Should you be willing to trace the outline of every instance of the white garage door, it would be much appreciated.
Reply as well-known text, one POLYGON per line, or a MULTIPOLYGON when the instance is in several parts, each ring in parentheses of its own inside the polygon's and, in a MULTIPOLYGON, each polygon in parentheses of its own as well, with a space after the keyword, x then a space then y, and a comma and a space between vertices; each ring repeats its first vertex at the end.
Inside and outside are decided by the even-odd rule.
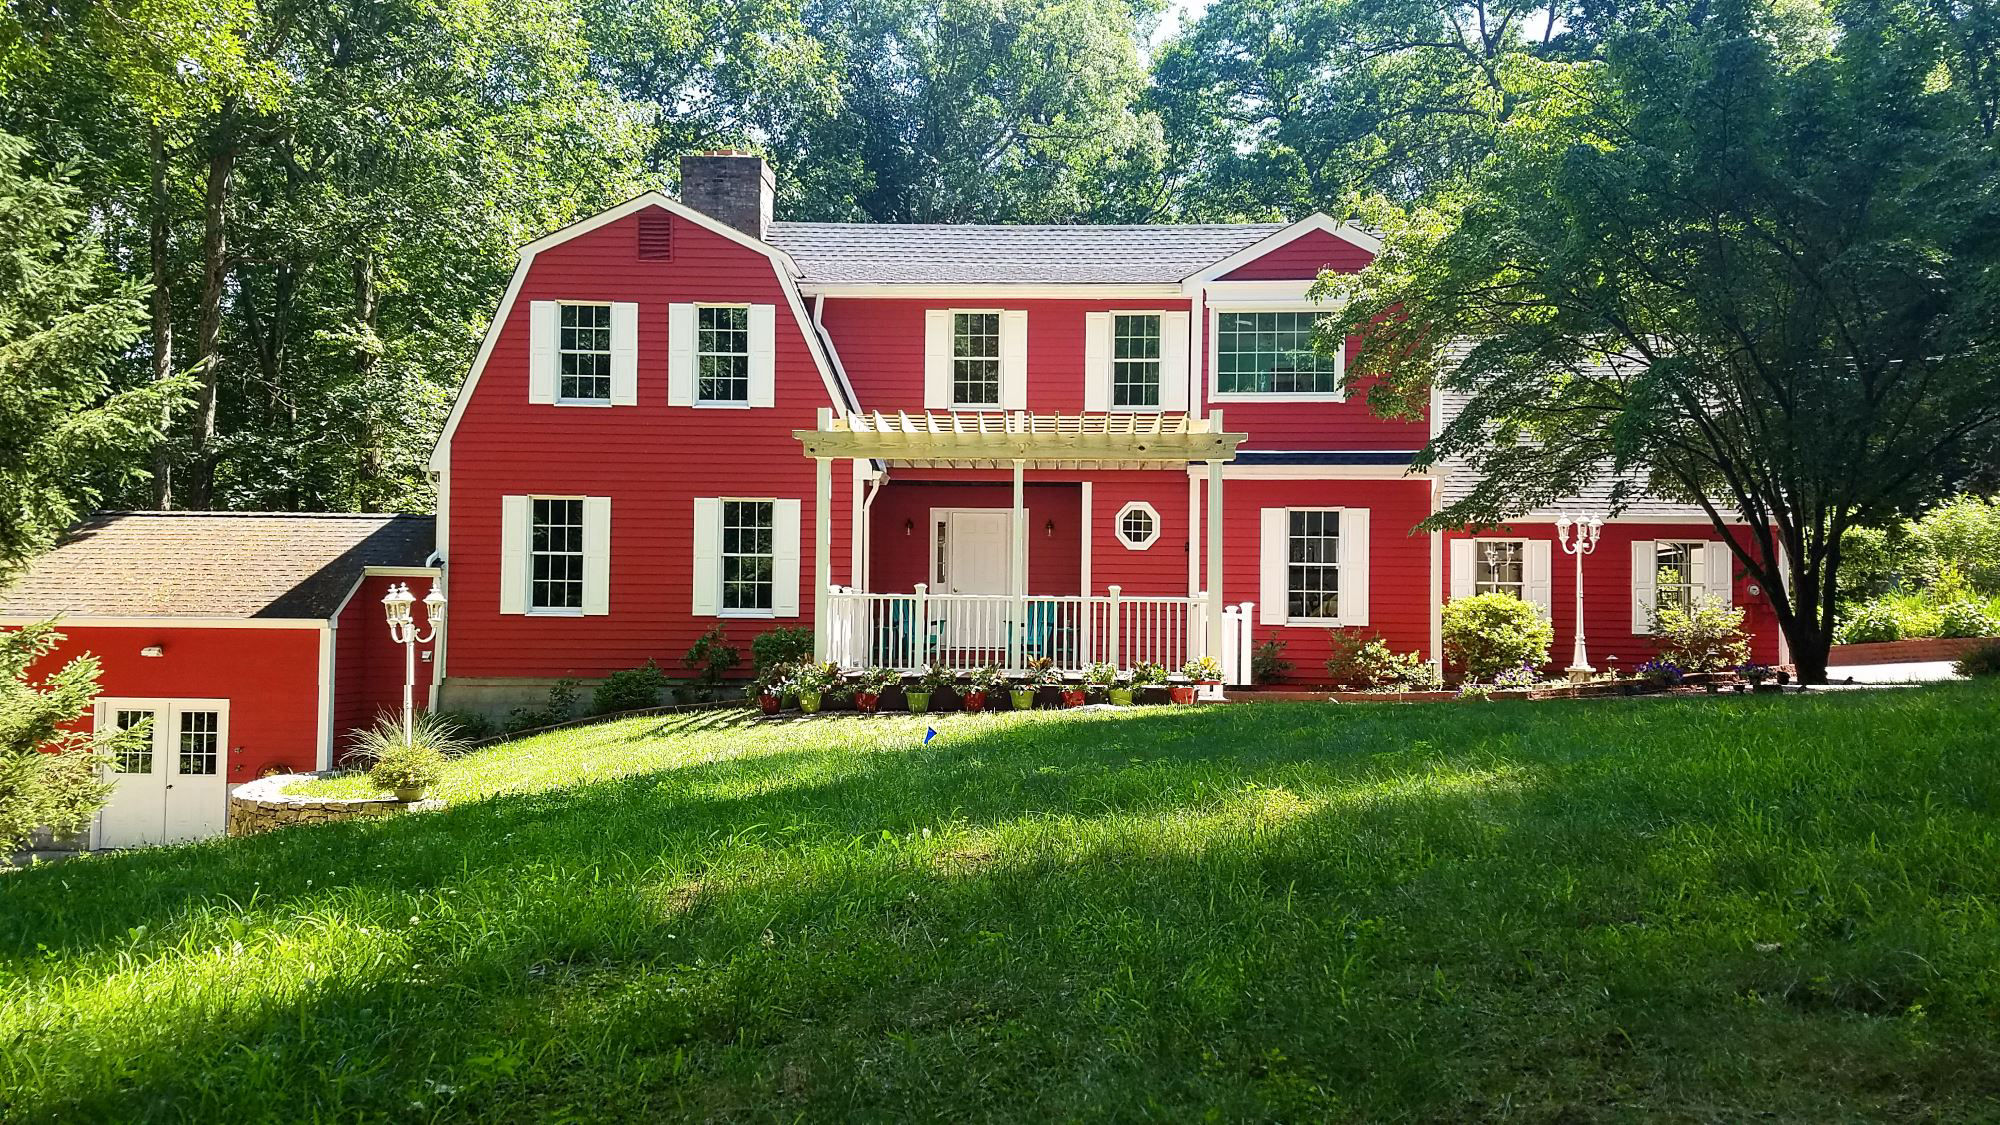
POLYGON ((95 847, 124 848, 186 841, 222 833, 226 822, 226 758, 228 703, 222 700, 99 699, 96 716, 97 729, 130 729, 150 720, 151 738, 119 755, 110 772, 116 789, 99 815, 95 847))

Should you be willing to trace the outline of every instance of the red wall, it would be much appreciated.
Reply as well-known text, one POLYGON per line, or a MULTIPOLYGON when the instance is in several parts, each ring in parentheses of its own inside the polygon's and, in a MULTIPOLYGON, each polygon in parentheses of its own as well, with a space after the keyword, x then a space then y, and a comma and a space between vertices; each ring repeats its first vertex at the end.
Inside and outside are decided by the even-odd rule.
MULTIPOLYGON (((333 734, 333 756, 336 762, 345 754, 353 730, 373 726, 382 712, 400 713, 405 670, 405 647, 393 642, 380 604, 390 583, 409 583, 413 595, 420 599, 429 591, 430 579, 422 577, 384 577, 366 577, 336 622, 333 734)), ((432 665, 424 660, 433 645, 418 645, 414 698, 417 709, 427 707, 432 665)), ((424 611, 419 607, 413 611, 422 625, 424 611)), ((457 605, 449 606, 455 616, 457 605)))
POLYGON ((228 698, 228 784, 241 784, 279 767, 298 770, 315 769, 319 727, 319 631, 312 628, 190 628, 161 625, 101 627, 57 626, 67 639, 33 670, 36 677, 51 673, 73 657, 89 652, 100 659, 100 696, 178 699, 228 698), (160 657, 142 657, 141 649, 157 645, 164 650, 160 657))
MULTIPOLYGON (((1426 480, 1357 480, 1225 479, 1225 603, 1260 602, 1260 509, 1267 507, 1337 506, 1370 508, 1369 588, 1370 622, 1366 632, 1379 633, 1395 651, 1431 654, 1430 538, 1410 531, 1430 513, 1430 483, 1426 480)), ((1289 678, 1303 682, 1323 682, 1330 649, 1328 628, 1317 626, 1253 625, 1253 643, 1274 639, 1286 642, 1285 658, 1295 665, 1289 678)), ((1253 611, 1253 620, 1261 615, 1261 607, 1253 611)))
MULTIPOLYGON (((540 252, 530 269, 452 442, 449 482, 451 629, 447 671, 454 677, 598 676, 654 658, 674 670, 696 636, 721 620, 738 647, 765 629, 811 625, 815 471, 791 431, 816 427, 816 413, 830 401, 769 260, 693 223, 674 218, 672 261, 636 258, 636 217, 629 217, 540 252), (600 617, 540 617, 498 614, 501 496, 538 492, 602 495, 612 499, 610 612, 600 617), (693 498, 722 495, 764 495, 802 499, 800 617, 772 620, 694 618, 691 613, 693 498), (529 404, 527 362, 529 303, 537 298, 639 302, 638 405, 604 409, 529 404), (766 410, 668 408, 666 326, 670 302, 697 300, 767 303, 779 306, 775 406, 766 410)), ((843 462, 834 475, 832 581, 847 582, 851 470, 843 462)))
POLYGON ((1322 231, 1309 231, 1223 276, 1222 280, 1277 280, 1315 277, 1322 271, 1358 272, 1374 259, 1370 252, 1346 240, 1322 231))
POLYGON ((1122 596, 1185 596, 1189 593, 1188 550, 1190 542, 1188 476, 1184 470, 1165 471, 1118 471, 1095 474, 1092 501, 1092 593, 1105 594, 1107 585, 1120 584, 1122 596), (1115 535, 1115 523, 1122 507, 1135 500, 1150 503, 1160 516, 1161 537, 1151 546, 1140 551, 1127 548, 1115 535))
MULTIPOLYGON (((910 592, 915 584, 930 582, 930 510, 934 508, 1012 508, 1012 482, 985 482, 970 474, 961 475, 958 483, 907 481, 893 475, 877 496, 870 512, 871 582, 877 592, 910 592), (904 535, 905 520, 914 524, 913 534, 904 535)), ((1036 595, 1074 595, 1080 591, 1080 487, 1073 482, 1030 481, 1024 492, 1028 510, 1028 593, 1036 595), (1045 534, 1045 524, 1053 519, 1056 529, 1052 538, 1045 534)))
MULTIPOLYGON (((1583 560, 1586 646, 1592 666, 1603 671, 1613 655, 1619 668, 1629 672, 1659 652, 1656 638, 1632 633, 1632 544, 1635 540, 1662 539, 1714 541, 1721 537, 1710 524, 1611 523, 1604 525, 1597 549, 1583 560)), ((1550 663, 1559 669, 1570 664, 1575 636, 1576 561, 1557 545, 1551 545, 1551 614, 1555 630, 1550 663)), ((1779 629, 1767 596, 1751 597, 1741 563, 1733 560, 1733 605, 1746 610, 1744 627, 1752 636, 1751 658, 1762 663, 1777 663, 1779 629)), ((1556 540, 1552 524, 1518 522, 1480 533, 1480 537, 1556 540)), ((1449 570, 1444 577, 1445 596, 1449 596, 1449 570)), ((1447 539, 1466 538, 1462 532, 1450 532, 1447 539)))

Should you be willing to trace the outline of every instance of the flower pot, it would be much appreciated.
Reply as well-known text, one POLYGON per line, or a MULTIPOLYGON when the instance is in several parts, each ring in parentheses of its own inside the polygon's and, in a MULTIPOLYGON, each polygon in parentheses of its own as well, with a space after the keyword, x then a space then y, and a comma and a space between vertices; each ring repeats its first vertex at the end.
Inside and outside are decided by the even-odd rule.
POLYGON ((1168 692, 1171 703, 1178 705, 1193 705, 1196 700, 1198 689, 1193 685, 1174 685, 1169 687, 1168 692))
POLYGON ((879 695, 875 693, 857 691, 853 697, 857 710, 863 713, 876 713, 879 703, 879 695))
POLYGON ((801 691, 798 698, 801 710, 807 714, 817 713, 821 709, 822 699, 822 693, 815 691, 801 691))
POLYGON ((961 693, 961 697, 965 712, 983 712, 988 694, 982 690, 972 690, 961 693))
POLYGON ((1034 688, 1016 688, 1009 691, 1009 698, 1012 709, 1024 711, 1034 709, 1036 692, 1034 688))
POLYGON ((931 693, 926 691, 906 691, 905 695, 908 711, 913 714, 926 712, 929 708, 931 699, 931 693))
POLYGON ((1108 690, 1110 703, 1117 706, 1131 706, 1133 702, 1133 689, 1129 687, 1113 687, 1108 690))
POLYGON ((772 715, 778 713, 781 708, 781 699, 776 695, 768 693, 763 693, 758 696, 758 706, 763 714, 772 715))
POLYGON ((407 803, 417 802, 423 799, 426 787, 420 786, 412 787, 399 787, 393 790, 393 795, 396 800, 407 803))
POLYGON ((1060 689, 1061 704, 1065 708, 1077 708, 1083 706, 1086 701, 1086 691, 1080 687, 1074 688, 1064 687, 1060 689))

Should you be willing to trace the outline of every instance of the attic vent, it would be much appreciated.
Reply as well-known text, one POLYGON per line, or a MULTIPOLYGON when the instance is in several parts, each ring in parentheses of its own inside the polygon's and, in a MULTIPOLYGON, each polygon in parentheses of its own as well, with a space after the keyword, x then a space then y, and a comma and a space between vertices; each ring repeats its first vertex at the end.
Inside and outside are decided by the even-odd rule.
POLYGON ((642 260, 669 260, 672 256, 672 222, 671 215, 656 209, 640 213, 638 224, 637 243, 637 257, 642 260))

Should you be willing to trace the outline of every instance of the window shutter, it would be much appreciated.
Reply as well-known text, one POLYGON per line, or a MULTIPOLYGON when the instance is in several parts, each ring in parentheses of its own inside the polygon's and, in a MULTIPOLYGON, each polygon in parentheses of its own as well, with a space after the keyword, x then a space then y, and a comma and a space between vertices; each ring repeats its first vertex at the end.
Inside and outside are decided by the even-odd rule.
POLYGON ((1004 410, 1026 410, 1028 359, 1027 311, 1018 310, 1002 311, 1000 333, 1001 367, 1000 405, 1004 410))
POLYGON ((1703 553, 1704 558, 1703 567, 1704 571, 1703 590, 1705 596, 1714 604, 1722 608, 1733 608, 1733 560, 1729 545, 1719 541, 1704 544, 1703 553))
POLYGON ((1545 618, 1552 618, 1552 545, 1548 540, 1530 540, 1524 542, 1523 551, 1524 599, 1539 609, 1545 618))
POLYGON ((695 359, 697 343, 696 316, 695 306, 690 303, 674 303, 669 306, 668 345, 668 405, 673 406, 693 406, 695 395, 695 359))
POLYGON ((638 304, 630 302, 618 302, 611 305, 611 401, 613 405, 637 405, 638 304))
POLYGON ((1339 619, 1342 627, 1370 625, 1369 545, 1369 510, 1364 508, 1346 508, 1340 510, 1338 547, 1340 559, 1338 599, 1339 619))
MULTIPOLYGON (((1259 623, 1274 625, 1286 624, 1288 605, 1288 527, 1287 508, 1263 508, 1261 512, 1261 525, 1259 562, 1260 590, 1259 623)), ((1210 533, 1219 533, 1221 529, 1215 529, 1210 533)))
POLYGON ((767 304, 755 304, 748 308, 749 350, 749 405, 753 407, 773 407, 775 402, 775 356, 776 306, 767 304))
POLYGON ((1637 540, 1631 544, 1632 632, 1638 635, 1648 635, 1652 633, 1651 618, 1657 599, 1656 543, 1651 540, 1637 540))
POLYGON ((587 615, 606 615, 609 611, 610 558, 611 550, 611 500, 607 497, 587 497, 583 499, 584 539, 583 612, 587 615))
POLYGON ((1188 381, 1189 315, 1185 312, 1166 312, 1161 315, 1160 352, 1160 409, 1164 411, 1185 412, 1188 408, 1188 381))
POLYGON ((773 615, 777 617, 798 617, 800 612, 800 541, 802 502, 797 499, 779 499, 774 502, 773 525, 773 615))
POLYGON ((1111 400, 1112 364, 1112 314, 1101 312, 1085 313, 1084 384, 1084 411, 1089 412, 1103 412, 1109 409, 1111 400))
POLYGON ((924 405, 927 410, 949 410, 952 404, 951 356, 952 350, 952 313, 948 310, 927 310, 925 318, 924 362, 924 405))
POLYGON ((526 598, 530 501, 527 496, 502 496, 500 557, 500 612, 504 614, 525 614, 527 607, 526 598))
POLYGON ((1472 596, 1474 589, 1474 576, 1476 543, 1474 539, 1464 538, 1449 541, 1449 598, 1453 600, 1472 596))
POLYGON ((552 301, 533 301, 530 306, 529 395, 530 403, 553 404, 556 396, 559 338, 560 334, 559 303, 552 301))
POLYGON ((719 611, 721 586, 720 570, 721 500, 716 498, 696 498, 694 502, 692 587, 692 614, 700 616, 716 616, 719 611))

